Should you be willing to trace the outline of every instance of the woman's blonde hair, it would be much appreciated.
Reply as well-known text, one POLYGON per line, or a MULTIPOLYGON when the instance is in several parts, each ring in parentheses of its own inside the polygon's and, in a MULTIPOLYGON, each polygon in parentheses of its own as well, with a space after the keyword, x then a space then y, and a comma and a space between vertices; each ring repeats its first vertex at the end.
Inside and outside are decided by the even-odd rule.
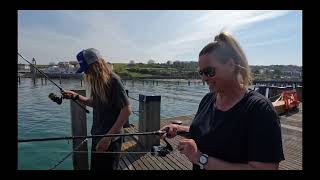
POLYGON ((91 96, 95 95, 95 96, 99 98, 99 100, 106 103, 108 99, 110 90, 110 83, 111 79, 112 71, 108 64, 106 63, 104 59, 101 58, 96 62, 90 65, 84 76, 85 80, 88 84, 91 89, 91 96))
POLYGON ((233 59, 236 65, 236 76, 241 75, 242 79, 240 83, 246 88, 252 83, 251 71, 247 61, 247 59, 240 45, 230 33, 225 32, 221 32, 221 33, 216 36, 215 36, 214 40, 215 41, 210 43, 203 48, 199 54, 199 57, 206 54, 212 54, 220 63, 225 64, 228 60, 233 59))

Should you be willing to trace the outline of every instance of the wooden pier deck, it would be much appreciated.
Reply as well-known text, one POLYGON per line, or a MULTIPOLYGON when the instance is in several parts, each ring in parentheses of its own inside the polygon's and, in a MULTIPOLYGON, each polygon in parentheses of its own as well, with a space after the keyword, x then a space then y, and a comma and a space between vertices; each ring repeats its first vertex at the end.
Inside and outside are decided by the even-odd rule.
MULTIPOLYGON (((149 153, 141 154, 122 154, 121 159, 119 163, 119 170, 192 170, 192 163, 188 161, 187 157, 181 154, 176 150, 179 140, 184 137, 178 136, 172 139, 167 139, 172 146, 174 151, 165 157, 153 156, 149 153)), ((283 145, 284 150, 285 160, 280 163, 280 170, 302 170, 302 104, 300 104, 298 112, 292 112, 286 115, 282 115, 280 120, 282 129, 283 145)), ((141 151, 141 146, 137 142, 137 137, 128 137, 123 144, 122 151, 141 151)), ((172 122, 172 121, 179 120, 185 125, 189 125, 193 119, 193 115, 189 115, 185 116, 181 116, 163 120, 161 122, 161 127, 172 122)), ((124 130, 131 133, 138 131, 137 127, 131 127, 124 130)))

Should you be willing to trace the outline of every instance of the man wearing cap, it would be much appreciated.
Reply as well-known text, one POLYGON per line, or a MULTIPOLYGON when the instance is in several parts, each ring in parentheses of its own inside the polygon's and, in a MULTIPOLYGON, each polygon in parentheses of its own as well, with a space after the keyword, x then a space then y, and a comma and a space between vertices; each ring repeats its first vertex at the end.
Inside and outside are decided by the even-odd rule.
MULTIPOLYGON (((77 100, 82 103, 93 108, 93 122, 91 132, 92 135, 100 135, 122 133, 122 127, 127 122, 128 118, 132 111, 128 98, 122 83, 120 77, 113 72, 111 68, 100 54, 99 51, 93 48, 80 51, 76 56, 80 66, 77 73, 84 73, 84 79, 91 91, 91 97, 86 97, 78 94, 72 91, 65 91, 63 94, 64 98, 77 100)), ((102 137, 104 138, 93 138, 92 141, 91 164, 91 170, 113 170, 117 169, 120 156, 120 154, 114 153, 105 153, 112 151, 117 152, 121 151, 122 138, 102 137)))

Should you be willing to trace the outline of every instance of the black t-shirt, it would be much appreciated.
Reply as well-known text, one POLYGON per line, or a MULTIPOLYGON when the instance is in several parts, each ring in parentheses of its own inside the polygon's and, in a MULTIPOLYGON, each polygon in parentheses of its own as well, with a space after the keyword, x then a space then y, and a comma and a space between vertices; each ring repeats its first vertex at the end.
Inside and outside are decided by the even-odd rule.
POLYGON ((124 106, 129 105, 129 101, 124 87, 119 76, 114 73, 112 73, 109 92, 110 91, 109 95, 107 98, 107 103, 105 103, 101 102, 93 93, 93 122, 91 132, 92 135, 97 135, 106 134, 112 127, 116 121, 119 115, 121 110, 124 106))
POLYGON ((222 111, 214 107, 215 98, 213 93, 209 93, 202 99, 194 119, 190 127, 190 132, 192 139, 194 139, 201 152, 228 162, 235 163, 246 163, 252 161, 276 163, 284 160, 282 144, 281 129, 279 117, 270 101, 260 94, 250 89, 239 102, 227 111, 222 111))

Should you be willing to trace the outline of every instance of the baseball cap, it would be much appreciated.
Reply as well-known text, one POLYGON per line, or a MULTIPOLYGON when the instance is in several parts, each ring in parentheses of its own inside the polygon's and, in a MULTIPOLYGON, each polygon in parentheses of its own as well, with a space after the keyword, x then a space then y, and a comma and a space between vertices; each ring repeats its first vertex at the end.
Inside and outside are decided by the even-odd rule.
POLYGON ((77 71, 76 73, 81 73, 85 71, 89 68, 89 65, 97 61, 102 58, 99 51, 97 49, 93 48, 91 48, 83 50, 76 55, 78 56, 76 56, 79 63, 80 67, 77 71))

